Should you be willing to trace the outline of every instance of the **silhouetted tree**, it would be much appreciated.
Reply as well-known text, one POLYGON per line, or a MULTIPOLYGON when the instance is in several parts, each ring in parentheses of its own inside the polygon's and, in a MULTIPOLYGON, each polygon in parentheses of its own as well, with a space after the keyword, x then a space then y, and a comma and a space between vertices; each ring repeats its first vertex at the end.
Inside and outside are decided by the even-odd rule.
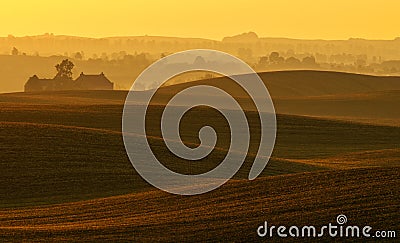
POLYGON ((271 52, 269 56, 269 60, 271 63, 275 63, 279 57, 280 56, 278 52, 271 52))
POLYGON ((70 61, 67 59, 66 59, 61 62, 61 63, 56 65, 55 67, 57 71, 55 78, 63 78, 72 79, 72 70, 74 66, 74 64, 70 61))
POLYGON ((15 47, 13 47, 11 54, 14 55, 18 55, 19 53, 18 49, 15 47))
POLYGON ((298 65, 300 64, 300 60, 294 57, 290 57, 286 59, 285 62, 290 65, 298 65))
POLYGON ((259 63, 257 64, 263 67, 267 65, 268 63, 268 56, 261 56, 259 59, 259 63))
POLYGON ((83 55, 79 52, 77 52, 74 56, 74 58, 78 60, 82 60, 83 59, 83 55))
POLYGON ((284 62, 285 61, 283 57, 282 58, 278 52, 271 52, 269 56, 269 59, 270 63, 275 64, 279 64, 284 62))
POLYGON ((306 65, 313 66, 311 65, 316 65, 316 61, 314 57, 312 56, 307 56, 309 57, 305 57, 302 59, 302 63, 306 65))
POLYGON ((105 61, 109 60, 108 59, 107 53, 103 52, 101 55, 101 59, 105 61))

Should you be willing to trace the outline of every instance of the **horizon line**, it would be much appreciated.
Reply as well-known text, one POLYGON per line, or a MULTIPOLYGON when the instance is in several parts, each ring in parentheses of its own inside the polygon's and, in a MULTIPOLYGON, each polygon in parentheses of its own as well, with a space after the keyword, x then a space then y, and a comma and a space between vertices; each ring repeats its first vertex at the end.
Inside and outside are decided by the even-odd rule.
POLYGON ((46 32, 41 34, 27 35, 19 35, 9 34, 6 36, 0 36, 0 38, 8 38, 11 36, 15 38, 38 37, 43 36, 66 37, 70 37, 92 39, 100 39, 121 38, 149 37, 162 38, 167 38, 190 39, 197 39, 213 41, 222 42, 224 38, 236 37, 245 34, 254 33, 257 35, 257 39, 285 39, 289 40, 312 41, 342 41, 355 40, 378 41, 392 41, 400 39, 400 36, 393 37, 392 39, 371 39, 360 37, 349 37, 346 39, 334 39, 312 38, 303 38, 283 37, 263 36, 261 37, 256 34, 256 32, 251 31, 249 32, 245 32, 231 36, 226 36, 219 40, 213 38, 178 36, 156 35, 151 35, 147 34, 141 35, 121 35, 99 36, 90 36, 62 34, 55 34, 50 32, 46 32))

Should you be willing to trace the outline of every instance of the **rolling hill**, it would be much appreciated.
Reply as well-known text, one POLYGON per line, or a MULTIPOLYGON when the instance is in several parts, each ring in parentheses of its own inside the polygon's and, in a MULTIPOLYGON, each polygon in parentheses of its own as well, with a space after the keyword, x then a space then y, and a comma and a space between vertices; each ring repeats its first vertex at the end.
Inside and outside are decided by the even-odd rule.
MULTIPOLYGON (((266 221, 271 225, 295 225, 299 227, 310 225, 317 227, 331 223, 336 224, 336 215, 345 214, 348 219, 348 225, 371 226, 374 230, 399 230, 399 194, 392 190, 397 187, 400 170, 396 168, 357 169, 287 175, 260 178, 253 181, 231 181, 217 190, 209 193, 190 197, 172 195, 157 190, 145 192, 85 201, 38 207, 32 207, 8 210, 0 208, 0 239, 6 241, 102 241, 138 241, 142 242, 167 241, 250 241, 255 242, 269 240, 280 242, 283 238, 258 238, 256 229, 266 221)), ((361 238, 330 238, 326 237, 318 240, 338 240, 355 241, 361 238)), ((363 238, 363 242, 375 240, 363 238)), ((296 240, 307 240, 302 237, 296 240)))
MULTIPOLYGON (((281 114, 308 116, 383 125, 400 126, 400 113, 398 107, 400 100, 400 77, 380 76, 372 76, 356 74, 322 71, 280 71, 259 73, 272 96, 276 111, 281 114)), ((95 92, 87 91, 61 91, 49 93, 13 93, 0 95, 0 102, 6 103, 10 108, 15 102, 19 104, 24 103, 26 107, 36 104, 47 105, 55 104, 76 105, 85 105, 90 104, 102 106, 111 105, 122 105, 127 95, 127 91, 99 91, 95 92)), ((215 78, 168 86, 159 90, 155 102, 162 105, 174 94, 192 85, 212 85, 223 89, 238 99, 245 110, 254 110, 254 106, 245 92, 228 78, 215 78)), ((218 97, 210 97, 210 99, 218 99, 218 97)))
MULTIPOLYGON (((383 125, 400 126, 400 113, 397 107, 400 102, 400 77, 392 76, 375 76, 347 73, 320 71, 280 71, 278 72, 272 72, 258 73, 268 89, 274 103, 276 111, 281 114, 287 114, 318 117, 383 125)), ((246 110, 255 110, 254 106, 249 100, 248 94, 244 90, 231 80, 225 77, 197 81, 169 86, 163 88, 159 91, 160 97, 160 103, 164 103, 173 94, 193 85, 211 85, 223 89, 238 99, 246 110)), ((218 99, 218 97, 210 97, 210 99, 218 99)))
MULTIPOLYGON (((270 240, 258 238, 256 230, 265 220, 274 225, 325 225, 336 220, 337 214, 346 214, 351 225, 371 225, 374 230, 399 230, 399 196, 398 187, 400 171, 399 162, 400 127, 388 122, 398 120, 399 83, 397 77, 366 77, 358 75, 302 71, 294 72, 261 74, 266 82, 273 83, 271 91, 277 112, 278 131, 276 143, 272 158, 263 173, 255 181, 248 181, 247 176, 259 142, 257 115, 250 100, 231 84, 220 79, 195 82, 211 82, 232 91, 244 109, 250 125, 251 136, 250 147, 244 164, 235 177, 216 191, 192 197, 171 195, 155 189, 140 178, 128 160, 122 140, 121 121, 123 106, 127 91, 72 91, 0 94, 0 152, 1 156, 0 165, 0 241, 171 241, 249 241, 270 240), (289 75, 290 82, 275 80, 268 75, 289 75), (320 84, 322 75, 329 75, 328 84, 320 84), (304 81, 295 84, 296 74, 304 81), (296 87, 287 90, 286 85, 296 87)), ((197 163, 184 161, 171 155, 166 149, 159 128, 159 117, 168 98, 188 84, 163 87, 158 93, 154 103, 149 107, 148 140, 156 156, 162 157, 165 165, 172 170, 187 174, 201 173, 215 167, 226 154, 229 144, 229 130, 220 113, 208 108, 191 109, 181 122, 181 138, 190 146, 198 146, 198 130, 206 123, 214 127, 219 136, 216 147, 209 156, 197 163)))
MULTIPOLYGON (((122 103, 126 92, 86 91, 39 93, 23 93, 0 95, 1 126, 0 135, 2 143, 0 150, 3 155, 0 165, 0 170, 4 172, 0 180, 0 207, 9 207, 67 202, 144 191, 151 189, 137 174, 128 160, 123 145, 121 131, 122 103)), ((386 151, 397 148, 400 143, 400 128, 396 127, 380 126, 288 115, 278 115, 278 131, 276 144, 271 161, 261 176, 266 176, 325 170, 333 169, 329 162, 333 157, 348 153, 354 153, 354 158, 345 160, 367 161, 363 155, 364 151, 379 150, 386 151)), ((159 131, 157 118, 150 119, 149 141, 156 154, 160 155, 168 168, 185 173, 201 173, 217 166, 216 161, 221 161, 228 148, 229 138, 223 134, 228 132, 222 118, 208 108, 195 111, 182 121, 182 138, 189 143, 198 144, 197 132, 205 121, 219 132, 222 137, 217 144, 218 148, 200 164, 185 162, 167 153, 159 131)), ((252 139, 245 164, 234 178, 246 179, 258 145, 258 139, 255 135, 252 139)), ((251 127, 257 131, 257 112, 246 111, 251 127)), ((150 109, 155 111, 156 118, 164 106, 155 105, 150 109)), ((399 155, 389 152, 387 159, 397 160, 399 155)), ((381 163, 386 167, 394 164, 381 163)))
MULTIPOLYGON (((400 90, 400 77, 394 76, 375 76, 359 74, 328 71, 302 70, 295 70, 291 71, 280 71, 259 73, 260 78, 263 80, 271 95, 274 98, 304 97, 311 96, 334 95, 352 94, 370 92, 383 91, 400 90)), ((175 92, 183 87, 187 87, 200 84, 217 86, 222 88, 229 93, 236 97, 246 96, 240 88, 229 79, 225 77, 216 78, 196 81, 165 87, 165 92, 175 92)))

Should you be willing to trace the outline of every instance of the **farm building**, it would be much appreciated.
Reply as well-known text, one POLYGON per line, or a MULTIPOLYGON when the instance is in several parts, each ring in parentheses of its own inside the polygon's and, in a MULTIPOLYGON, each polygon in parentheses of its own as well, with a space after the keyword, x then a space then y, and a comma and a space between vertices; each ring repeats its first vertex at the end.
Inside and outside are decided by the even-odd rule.
POLYGON ((113 90, 113 83, 105 76, 103 72, 101 74, 97 75, 86 75, 82 72, 79 77, 75 80, 75 85, 77 89, 86 90, 113 90))
POLYGON ((25 92, 42 91, 72 90, 113 90, 113 83, 102 73, 98 75, 88 75, 81 73, 79 77, 75 80, 64 78, 41 79, 36 75, 30 77, 26 83, 24 88, 25 92))

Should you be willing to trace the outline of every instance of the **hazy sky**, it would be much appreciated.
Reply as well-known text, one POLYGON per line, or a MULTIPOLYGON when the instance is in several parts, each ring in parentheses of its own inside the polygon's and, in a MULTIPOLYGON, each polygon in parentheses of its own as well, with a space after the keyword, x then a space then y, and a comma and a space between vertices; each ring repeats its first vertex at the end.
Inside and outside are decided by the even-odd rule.
POLYGON ((264 37, 276 37, 338 39, 347 39, 351 37, 356 37, 374 39, 392 39, 400 35, 400 0, 261 0, 257 1, 245 0, 144 0, 140 1, 132 0, 116 0, 112 1, 100 0, 70 0, 66 1, 44 0, 2 0, 0 4, 0 36, 11 34, 18 36, 43 34, 47 32, 57 34, 97 37, 134 35, 151 35, 210 38, 219 40, 223 37, 238 34, 244 32, 253 31, 264 37))

